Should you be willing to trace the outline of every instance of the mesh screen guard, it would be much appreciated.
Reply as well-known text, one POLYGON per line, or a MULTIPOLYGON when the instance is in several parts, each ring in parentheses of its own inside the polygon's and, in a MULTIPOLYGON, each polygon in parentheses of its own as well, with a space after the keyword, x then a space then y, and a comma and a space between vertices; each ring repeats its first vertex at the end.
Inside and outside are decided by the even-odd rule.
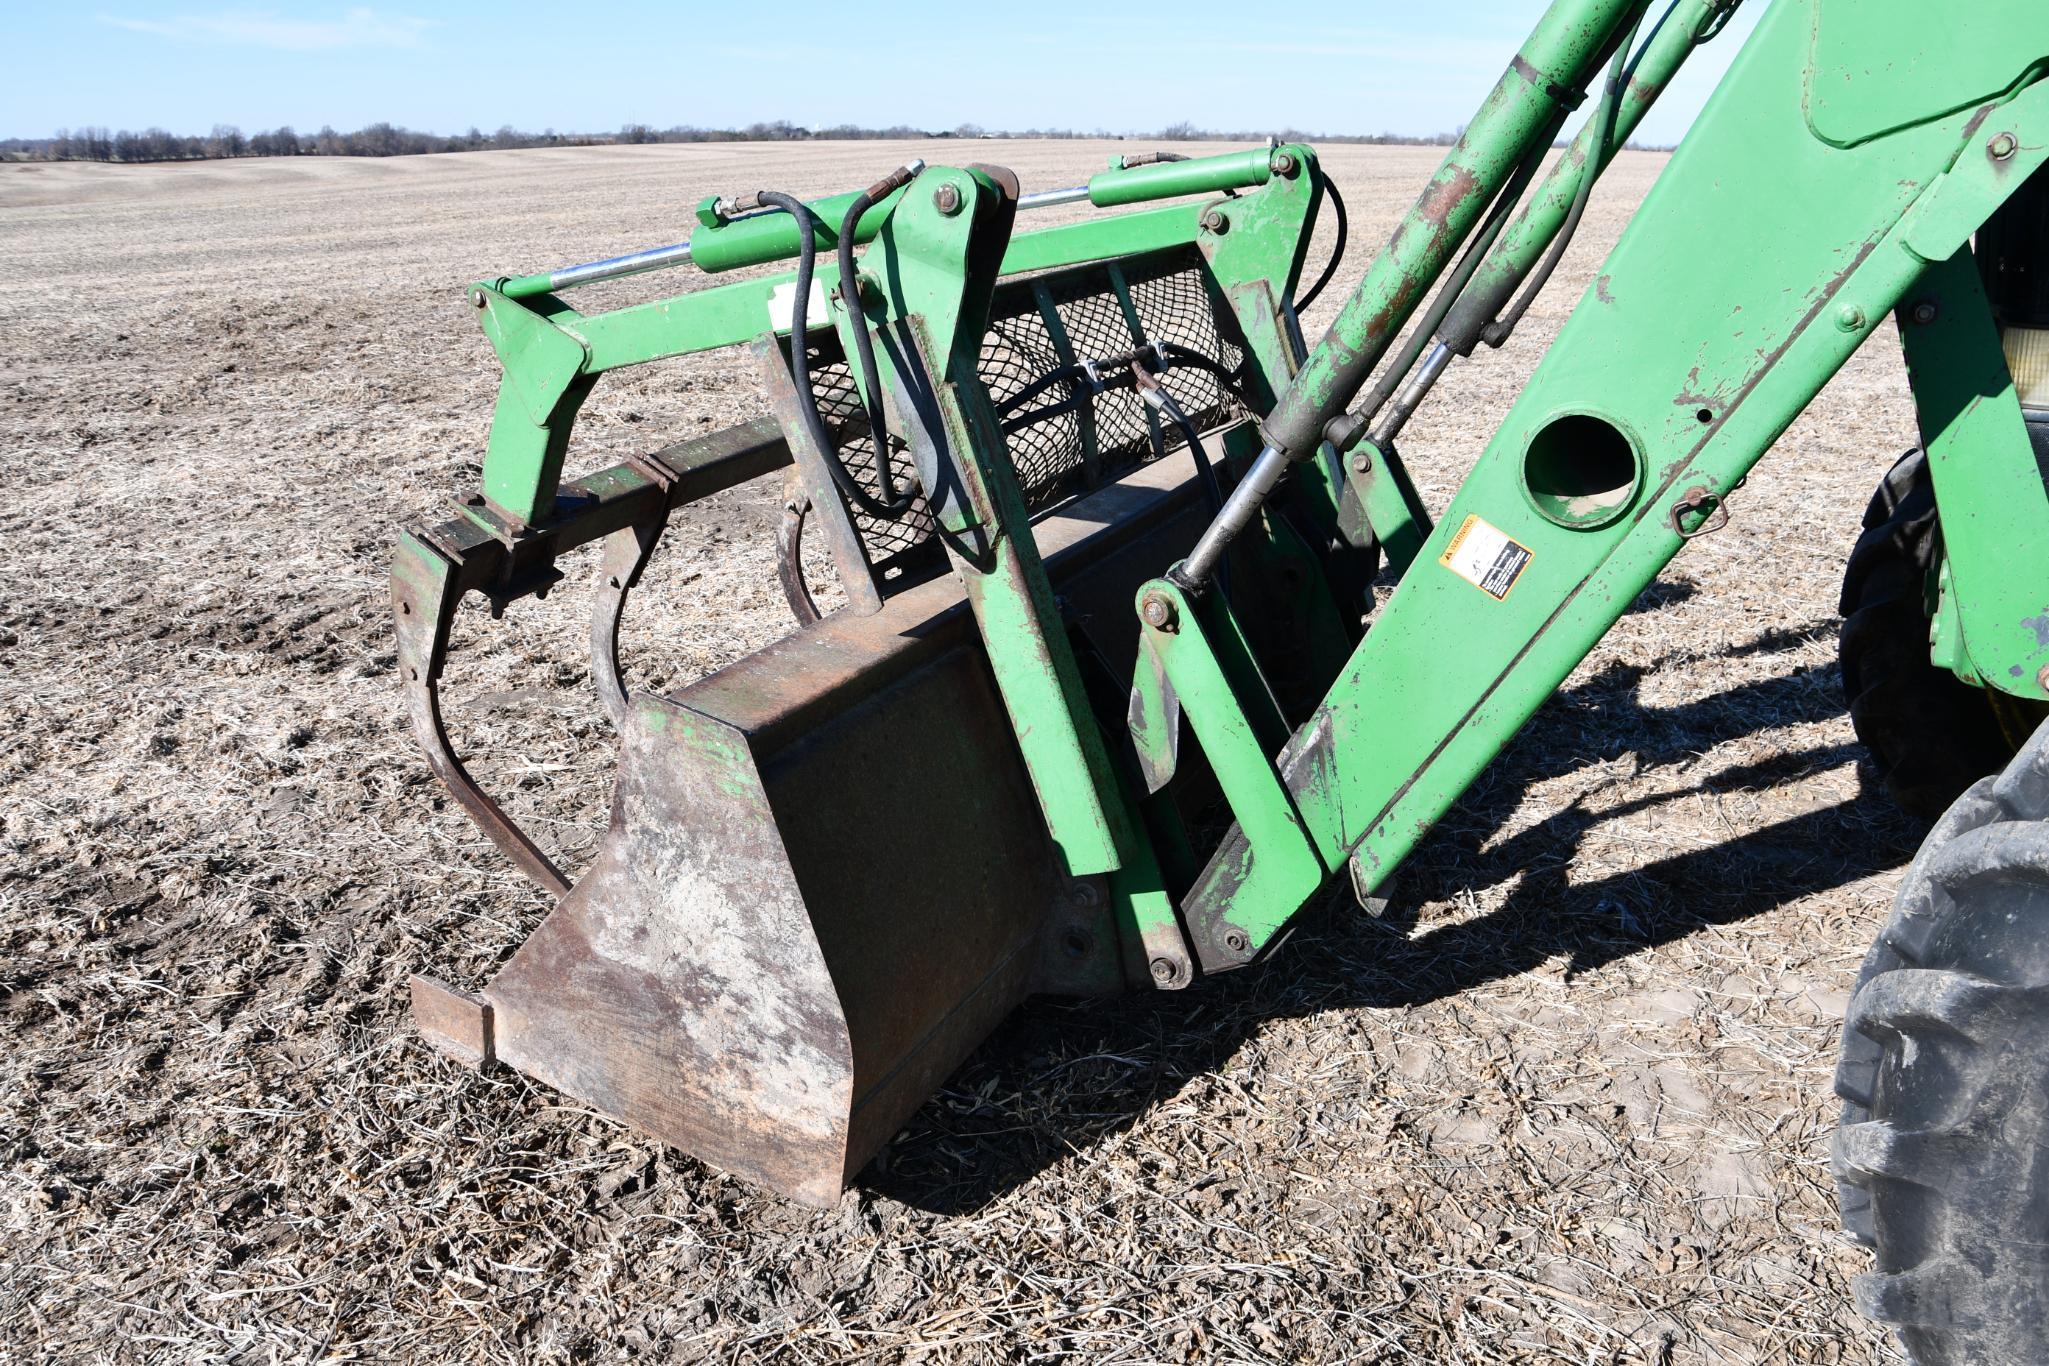
MULTIPOLYGON (((1236 370, 1246 355, 1235 317, 1214 303, 1201 255, 1191 246, 1148 255, 1007 279, 997 289, 979 360, 980 379, 997 409, 1063 366, 1120 355, 1154 342, 1177 344, 1236 370)), ((1035 514, 1111 480, 1184 444, 1172 425, 1157 422, 1128 380, 1094 392, 1082 381, 1063 381, 1028 400, 1017 416, 1029 418, 1007 431, 1007 450, 1029 510, 1035 514)), ((811 338, 811 373, 816 402, 847 469, 864 488, 878 493, 874 444, 848 362, 832 333, 819 331, 811 338)), ((853 511, 869 559, 879 573, 937 553, 931 513, 921 500, 894 522, 853 511)), ((1167 370, 1162 383, 1200 431, 1218 426, 1239 413, 1240 406, 1218 377, 1198 367, 1179 365, 1167 370)), ((893 475, 899 487, 915 479, 899 432, 892 431, 893 475)))

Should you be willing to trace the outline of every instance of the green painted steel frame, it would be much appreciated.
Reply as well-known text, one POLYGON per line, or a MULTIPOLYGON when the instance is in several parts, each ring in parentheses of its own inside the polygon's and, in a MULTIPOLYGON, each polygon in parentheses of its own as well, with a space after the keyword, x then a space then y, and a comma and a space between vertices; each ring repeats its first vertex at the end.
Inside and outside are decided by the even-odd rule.
MULTIPOLYGON (((1205 255, 1217 305, 1231 309, 1252 353, 1247 382, 1258 405, 1270 403, 1294 371, 1282 312, 1302 272, 1323 190, 1313 150, 1292 146, 1101 174, 1090 185, 1110 203, 1231 188, 1245 192, 1222 202, 1183 203, 1011 236, 1008 191, 998 175, 976 168, 933 167, 861 224, 864 309, 879 332, 881 377, 903 407, 923 412, 942 432, 951 496, 934 499, 956 571, 963 581, 1053 842, 1082 904, 1098 908, 1092 962, 1065 965, 1063 980, 1110 990, 1129 984, 1184 985, 1194 979, 1193 961, 1136 794, 1119 781, 1030 528, 1030 517, 977 369, 990 296, 1002 276, 1160 253, 1193 244, 1205 255), (947 185, 956 196, 943 211, 936 196, 947 185)), ((606 371, 776 336, 770 300, 795 279, 785 272, 589 316, 519 281, 479 284, 472 295, 505 370, 483 473, 493 524, 531 525, 551 513, 578 407, 606 371)), ((740 220, 692 242, 739 230, 746 240, 705 254, 720 262, 750 264, 795 250, 794 228, 783 217, 740 220)), ((851 337, 824 231, 815 276, 843 345, 851 337)), ((1325 481, 1310 491, 1314 516, 1335 521, 1340 492, 1325 481)), ((1252 537, 1247 553, 1300 558, 1299 544, 1252 537)), ((1326 677, 1342 662, 1342 637, 1328 628, 1315 634, 1331 650, 1326 677)), ((1139 324, 1121 287, 1118 294, 1135 334, 1139 324)), ((1304 601, 1330 596, 1318 581, 1304 601)))
MULTIPOLYGON (((1244 715, 1181 600, 1177 633, 1143 626, 1215 759, 1238 821, 1182 907, 1203 968, 1223 971, 1255 958, 1347 859, 1361 888, 1378 885, 1673 556, 1885 316, 1923 287, 1942 290, 1958 348, 1914 367, 1932 447, 1970 446, 1970 460, 1943 460, 1937 493, 2014 497, 2017 522, 1978 511, 1951 557, 1962 591, 1962 634, 1980 671, 2030 696, 2040 693, 2026 666, 2036 657, 2049 567, 2039 564, 2041 494, 2003 369, 1956 261, 1979 224, 2049 156, 2049 13, 2035 0, 1991 0, 1937 45, 1922 41, 1925 17, 1915 0, 1778 0, 1765 17, 1322 705, 1277 756, 1242 741, 1244 715), (1531 495, 1527 459, 1545 432, 1598 432, 1634 466, 1616 514, 1591 527, 1551 521, 1531 495), (1499 597, 1443 562, 1472 517, 1512 539, 1531 556, 1499 597), (1839 13, 1915 52, 1916 80, 1838 55, 1839 13), (1975 572, 1995 544, 2009 558, 2030 537, 2025 576, 2002 595, 1975 572), (1818 90, 1829 92, 1829 137, 1817 125, 1818 90), (1312 858, 1282 833, 1304 831, 1312 858)), ((1267 434, 1318 433, 1366 377, 1345 368, 1413 297, 1389 282, 1407 258, 1374 269, 1266 426, 1267 434)), ((1605 0, 1560 0, 1539 34, 1627 13, 1605 0)), ((1505 160, 1496 147, 1454 151, 1489 166, 1505 160)), ((1164 576, 1140 594, 1175 594, 1164 576)), ((1581 443, 1563 458, 1592 461, 1581 443)))
POLYGON ((1907 295, 1897 315, 1944 536, 1932 657, 1965 679, 2035 702, 2049 696, 2049 500, 1979 273, 1967 251, 1932 267, 1907 295))
MULTIPOLYGON (((607 371, 741 344, 776 328, 771 298, 795 279, 793 271, 667 297, 601 314, 582 315, 559 296, 536 290, 541 275, 483 281, 468 291, 504 370, 484 463, 483 496, 504 519, 529 526, 545 520, 552 509, 577 412, 599 377, 607 371)), ((999 270, 1007 275, 1160 249, 1199 240, 1204 204, 1174 205, 1020 235, 1010 242, 999 270)), ((1176 163, 1174 178, 1152 176, 1155 167, 1100 173, 1090 185, 1125 186, 1116 203, 1225 190, 1248 190, 1239 200, 1253 212, 1307 198, 1311 215, 1321 192, 1314 174, 1271 175, 1271 154, 1263 150, 1176 163)), ((796 229, 786 214, 744 218, 694 236, 692 246, 705 268, 722 270, 795 256, 796 229)), ((847 322, 836 298, 838 269, 831 250, 850 195, 816 202, 819 251, 815 277, 833 323, 846 335, 847 322)), ((903 205, 928 200, 951 170, 930 167, 910 189, 885 198, 856 229, 862 242, 876 239, 903 205)), ((1296 272, 1308 238, 1290 242, 1296 272)), ((1307 148, 1284 149, 1314 166, 1307 148)))

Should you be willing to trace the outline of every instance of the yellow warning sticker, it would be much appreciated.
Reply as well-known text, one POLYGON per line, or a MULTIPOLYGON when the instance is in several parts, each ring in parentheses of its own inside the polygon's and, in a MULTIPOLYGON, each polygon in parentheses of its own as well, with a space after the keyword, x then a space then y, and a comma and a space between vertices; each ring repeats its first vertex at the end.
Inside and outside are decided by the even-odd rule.
POLYGON ((1475 515, 1467 515, 1439 560, 1442 565, 1498 600, 1505 600, 1523 571, 1534 558, 1531 550, 1475 515))

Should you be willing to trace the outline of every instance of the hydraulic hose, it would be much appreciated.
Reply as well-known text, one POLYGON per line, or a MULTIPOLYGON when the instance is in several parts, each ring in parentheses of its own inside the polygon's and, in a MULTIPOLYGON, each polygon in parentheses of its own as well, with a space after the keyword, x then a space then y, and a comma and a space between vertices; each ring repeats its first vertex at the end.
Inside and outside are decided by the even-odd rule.
MULTIPOLYGON (((908 164, 855 195, 841 221, 837 244, 839 292, 854 337, 857 363, 856 391, 865 412, 874 444, 876 474, 881 503, 892 507, 898 503, 892 474, 886 413, 872 339, 861 302, 854 249, 859 221, 872 206, 915 176, 916 170, 908 164)), ((908 508, 908 498, 901 505, 908 508)))
MULTIPOLYGON (((1098 370, 1136 363, 1145 351, 1154 349, 1164 363, 1185 365, 1205 371, 1215 377, 1221 389, 1249 412, 1255 409, 1243 387, 1243 366, 1234 369, 1197 350, 1172 342, 1149 343, 1126 356, 1092 363, 1098 370)), ((1046 372, 998 405, 997 411, 1007 431, 1015 430, 1065 407, 1029 411, 1015 417, 1029 402, 1060 384, 1078 384, 1091 379, 1091 366, 1071 363, 1046 372)))
POLYGON ((1192 420, 1178 402, 1154 374, 1135 363, 1133 367, 1135 380, 1145 401, 1179 430, 1189 450, 1213 514, 1222 508, 1223 497, 1221 487, 1206 450, 1192 420))
MULTIPOLYGON (((1490 347, 1501 347, 1526 315, 1555 272, 1580 225, 1600 171, 1609 158, 1624 83, 1633 66, 1632 55, 1644 16, 1639 15, 1626 40, 1616 48, 1602 102, 1593 115, 1599 129, 1579 181, 1574 201, 1549 250, 1512 305, 1481 331, 1481 337, 1490 347)), ((1660 21, 1660 28, 1677 8, 1679 0, 1675 0, 1660 21)))
POLYGON ((1294 304, 1298 314, 1308 309, 1332 281, 1346 252, 1348 241, 1348 216, 1342 196, 1328 174, 1319 172, 1322 176, 1323 188, 1333 208, 1336 235, 1331 254, 1322 271, 1314 283, 1294 304))
MULTIPOLYGON (((814 214, 801 200, 778 191, 760 191, 759 200, 789 213, 798 225, 799 249, 792 314, 790 348, 792 376, 806 433, 822 455, 835 484, 851 503, 871 516, 889 520, 900 518, 913 504, 916 495, 907 493, 881 501, 867 491, 845 466, 819 412, 814 395, 809 368, 808 343, 808 300, 815 267, 816 245, 814 214)), ((884 488, 889 488, 887 446, 878 428, 876 447, 877 478, 884 488)), ((865 333, 865 322, 856 330, 865 333)))

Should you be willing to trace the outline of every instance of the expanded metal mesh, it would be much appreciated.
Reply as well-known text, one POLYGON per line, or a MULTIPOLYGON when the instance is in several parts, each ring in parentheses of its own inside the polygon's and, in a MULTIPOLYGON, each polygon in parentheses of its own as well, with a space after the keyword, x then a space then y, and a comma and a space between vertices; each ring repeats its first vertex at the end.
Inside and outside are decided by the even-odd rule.
MULTIPOLYGON (((879 499, 882 491, 876 469, 874 436, 858 394, 851 368, 835 340, 821 346, 814 341, 810 362, 814 396, 841 461, 860 486, 879 499)), ((871 560, 878 568, 926 542, 936 522, 922 497, 918 497, 903 516, 894 520, 872 516, 855 507, 851 512, 871 560)), ((898 435, 892 434, 891 476, 898 492, 917 487, 916 473, 898 435)))
MULTIPOLYGON (((979 376, 997 410, 1051 373, 1071 364, 1117 356, 1156 341, 1185 347, 1236 371, 1246 356, 1235 318, 1213 305, 1200 255, 1190 246, 1147 258, 1073 268, 1005 281, 998 289, 979 361, 979 376)), ((1078 381, 1060 382, 1024 401, 1006 437, 1008 452, 1029 509, 1035 513, 1120 476, 1184 443, 1171 424, 1156 422, 1125 374, 1105 372, 1106 389, 1094 393, 1078 381)), ((811 363, 815 396, 847 468, 865 489, 877 493, 873 441, 846 361, 829 333, 814 336, 811 363)), ((899 521, 881 520, 855 511, 855 522, 878 571, 931 551, 932 515, 921 500, 899 521)), ((1200 431, 1221 425, 1240 410, 1219 377, 1192 365, 1174 364, 1162 381, 1200 431)), ((899 438, 893 438, 893 475, 901 488, 916 478, 899 438)))

